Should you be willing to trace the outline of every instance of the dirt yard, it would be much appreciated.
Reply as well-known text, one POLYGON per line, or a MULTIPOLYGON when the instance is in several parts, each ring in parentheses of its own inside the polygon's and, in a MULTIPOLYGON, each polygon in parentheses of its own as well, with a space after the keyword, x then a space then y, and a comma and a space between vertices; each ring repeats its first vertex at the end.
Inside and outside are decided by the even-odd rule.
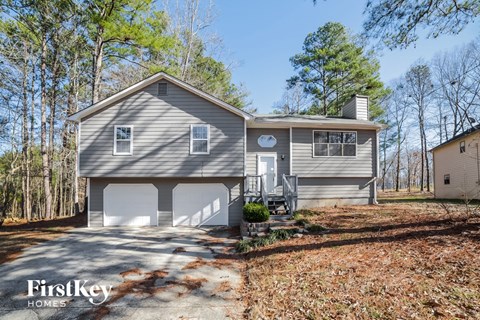
POLYGON ((0 228, 0 264, 13 260, 21 254, 22 250, 29 247, 61 236, 68 230, 77 227, 86 226, 86 214, 81 214, 74 217, 62 218, 53 220, 37 221, 28 223, 24 220, 10 221, 12 220, 6 220, 0 228))
POLYGON ((311 223, 323 226, 325 230, 313 233, 258 249, 246 255, 247 265, 245 295, 249 308, 246 315, 250 319, 410 319, 480 319, 480 219, 475 217, 465 220, 464 207, 460 204, 440 204, 429 200, 425 202, 416 201, 387 203, 376 206, 363 206, 322 209, 306 213, 302 216, 311 223))

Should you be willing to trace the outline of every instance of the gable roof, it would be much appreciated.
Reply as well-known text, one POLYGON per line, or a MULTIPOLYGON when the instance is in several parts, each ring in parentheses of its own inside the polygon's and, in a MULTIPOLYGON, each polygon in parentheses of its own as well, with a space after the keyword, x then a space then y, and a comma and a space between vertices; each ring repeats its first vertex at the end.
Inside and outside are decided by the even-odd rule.
POLYGON ((480 130, 480 124, 479 124, 475 126, 474 126, 467 130, 455 136, 450 139, 431 149, 430 152, 431 152, 441 147, 451 143, 476 132, 480 130))
POLYGON ((159 72, 115 94, 96 103, 69 116, 67 119, 71 121, 80 122, 81 119, 93 113, 109 106, 125 97, 134 93, 160 80, 166 80, 214 104, 231 112, 247 120, 252 118, 252 115, 221 100, 194 87, 185 82, 163 72, 159 72))

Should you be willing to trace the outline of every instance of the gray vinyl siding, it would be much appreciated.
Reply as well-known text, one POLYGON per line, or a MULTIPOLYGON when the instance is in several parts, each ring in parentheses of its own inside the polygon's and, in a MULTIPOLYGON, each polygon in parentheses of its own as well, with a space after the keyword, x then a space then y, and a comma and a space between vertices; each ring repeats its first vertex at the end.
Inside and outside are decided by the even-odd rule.
POLYGON ((257 174, 257 154, 264 154, 275 153, 277 156, 277 185, 281 185, 282 179, 281 181, 282 174, 289 174, 290 150, 290 146, 289 129, 261 129, 247 128, 247 146, 246 169, 247 174, 251 174, 253 175, 257 174), (259 146, 257 142, 258 138, 262 135, 272 135, 276 138, 277 144, 272 148, 264 148, 259 146), (285 158, 283 161, 280 157, 285 154, 285 158))
POLYGON ((89 210, 89 226, 94 227, 103 226, 103 190, 105 186, 98 182, 94 179, 90 179, 90 183, 89 204, 90 205, 89 210))
POLYGON ((178 183, 223 183, 229 190, 230 195, 229 204, 229 225, 234 226, 239 225, 242 217, 243 197, 243 180, 239 178, 185 178, 173 179, 159 178, 155 179, 139 178, 92 178, 90 181, 90 227, 99 227, 103 226, 103 190, 111 183, 152 183, 158 190, 158 226, 172 226, 173 190, 178 183))
MULTIPOLYGON (((300 177, 332 177, 339 178, 374 177, 376 173, 376 130, 352 130, 357 132, 357 146, 356 157, 313 157, 313 131, 318 129, 292 128, 292 157, 293 161, 292 166, 292 172, 300 177)), ((324 130, 336 130, 334 129, 321 129, 324 130)))
POLYGON ((363 120, 368 120, 368 97, 364 96, 355 96, 343 106, 342 110, 342 114, 344 118, 363 120))
POLYGON ((327 205, 364 204, 373 203, 374 191, 374 183, 368 178, 299 178, 299 196, 298 200, 299 204, 299 208, 323 206, 327 205))
POLYGON ((355 119, 362 120, 369 120, 368 115, 368 98, 366 97, 356 97, 357 105, 356 110, 357 108, 357 118, 355 119))
POLYGON ((157 97, 157 82, 82 120, 80 146, 80 175, 87 177, 211 177, 242 176, 244 167, 244 119, 189 92, 173 84, 168 81, 168 96, 157 97), (210 124, 210 155, 190 155, 190 124, 210 124), (113 155, 114 125, 133 125, 133 155, 113 155))
POLYGON ((356 106, 356 99, 354 96, 342 109, 342 113, 343 117, 351 119, 356 119, 357 115, 356 106))

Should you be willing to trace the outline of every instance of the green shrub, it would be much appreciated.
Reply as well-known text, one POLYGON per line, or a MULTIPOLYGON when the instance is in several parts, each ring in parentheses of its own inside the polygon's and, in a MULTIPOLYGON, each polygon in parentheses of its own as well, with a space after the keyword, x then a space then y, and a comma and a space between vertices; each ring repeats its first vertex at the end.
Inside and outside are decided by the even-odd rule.
POLYGON ((308 219, 302 218, 298 218, 300 219, 295 219, 296 221, 296 225, 303 226, 308 225, 306 224, 310 224, 310 221, 308 219))
POLYGON ((236 247, 236 251, 240 253, 245 253, 251 251, 252 249, 270 245, 278 241, 287 240, 291 238, 297 231, 296 229, 278 229, 272 231, 267 235, 263 237, 259 237, 248 240, 242 240, 237 243, 236 247))
POLYGON ((240 253, 243 253, 248 252, 252 249, 251 242, 250 240, 240 240, 236 245, 236 251, 240 253))
POLYGON ((270 236, 276 240, 286 240, 290 238, 295 234, 297 230, 295 229, 276 229, 278 230, 274 230, 268 235, 270 236))
POLYGON ((256 248, 260 247, 267 246, 273 243, 273 241, 267 236, 263 237, 254 238, 252 241, 252 247, 256 248))
POLYGON ((327 230, 328 229, 320 225, 315 224, 311 224, 313 225, 308 226, 307 230, 311 232, 319 232, 327 230))
POLYGON ((251 222, 263 222, 269 220, 270 216, 270 214, 268 208, 262 204, 256 203, 247 203, 243 208, 243 214, 246 221, 251 222))

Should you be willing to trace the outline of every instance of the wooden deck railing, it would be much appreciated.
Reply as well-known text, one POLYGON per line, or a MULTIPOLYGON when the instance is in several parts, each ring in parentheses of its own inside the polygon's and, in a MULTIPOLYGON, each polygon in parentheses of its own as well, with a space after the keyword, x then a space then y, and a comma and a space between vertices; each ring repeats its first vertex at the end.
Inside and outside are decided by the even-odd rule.
POLYGON ((296 211, 297 207, 298 191, 298 176, 294 175, 284 175, 286 174, 282 175, 282 187, 283 191, 282 193, 286 203, 288 207, 289 213, 292 214, 296 211))

